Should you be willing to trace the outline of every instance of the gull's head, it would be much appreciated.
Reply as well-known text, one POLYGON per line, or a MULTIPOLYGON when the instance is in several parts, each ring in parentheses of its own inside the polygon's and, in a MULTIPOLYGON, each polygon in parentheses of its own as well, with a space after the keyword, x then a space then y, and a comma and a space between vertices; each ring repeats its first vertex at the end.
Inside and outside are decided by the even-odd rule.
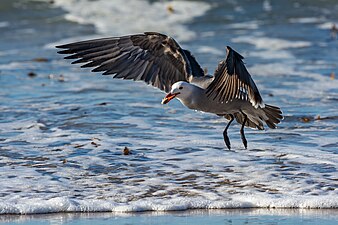
POLYGON ((161 103, 164 104, 166 104, 176 97, 179 99, 183 99, 190 95, 191 91, 191 84, 188 83, 183 81, 180 81, 173 84, 171 90, 163 99, 161 103))

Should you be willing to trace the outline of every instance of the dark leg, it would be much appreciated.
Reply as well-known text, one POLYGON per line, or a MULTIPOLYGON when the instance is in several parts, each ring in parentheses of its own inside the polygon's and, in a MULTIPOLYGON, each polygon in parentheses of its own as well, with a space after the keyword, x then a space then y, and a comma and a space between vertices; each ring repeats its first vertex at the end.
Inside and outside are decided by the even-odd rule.
POLYGON ((232 122, 233 122, 234 118, 234 117, 231 113, 230 115, 231 119, 230 120, 226 127, 225 128, 223 134, 224 139, 225 143, 229 150, 231 149, 230 141, 228 136, 227 135, 227 130, 232 122))
POLYGON ((242 113, 244 116, 244 120, 241 127, 240 132, 242 141, 244 145, 245 149, 247 149, 247 141, 244 134, 244 130, 245 124, 247 121, 247 115, 242 112, 242 113))

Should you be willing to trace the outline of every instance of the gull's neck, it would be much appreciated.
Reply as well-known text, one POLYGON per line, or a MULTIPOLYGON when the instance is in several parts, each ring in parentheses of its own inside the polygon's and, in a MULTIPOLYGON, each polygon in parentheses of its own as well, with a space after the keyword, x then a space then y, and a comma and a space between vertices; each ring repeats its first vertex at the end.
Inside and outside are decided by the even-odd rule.
POLYGON ((203 108, 203 103, 206 103, 207 99, 205 92, 205 89, 190 83, 188 83, 189 87, 189 92, 184 95, 178 95, 177 97, 182 104, 191 109, 202 111, 204 111, 203 108))

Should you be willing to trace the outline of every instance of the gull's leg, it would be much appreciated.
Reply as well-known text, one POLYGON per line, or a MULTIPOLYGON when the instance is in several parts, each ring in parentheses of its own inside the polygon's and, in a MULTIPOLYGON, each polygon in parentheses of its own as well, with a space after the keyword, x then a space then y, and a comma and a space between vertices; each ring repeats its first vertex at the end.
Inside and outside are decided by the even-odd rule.
POLYGON ((242 112, 242 113, 244 116, 244 120, 241 127, 240 132, 242 141, 244 145, 245 149, 247 149, 247 141, 245 137, 244 130, 245 124, 247 121, 247 115, 242 112))
POLYGON ((232 122, 233 122, 234 118, 234 117, 231 113, 230 115, 231 119, 230 120, 226 127, 225 128, 223 134, 224 139, 225 143, 229 150, 231 149, 230 141, 228 136, 227 134, 227 130, 232 122))

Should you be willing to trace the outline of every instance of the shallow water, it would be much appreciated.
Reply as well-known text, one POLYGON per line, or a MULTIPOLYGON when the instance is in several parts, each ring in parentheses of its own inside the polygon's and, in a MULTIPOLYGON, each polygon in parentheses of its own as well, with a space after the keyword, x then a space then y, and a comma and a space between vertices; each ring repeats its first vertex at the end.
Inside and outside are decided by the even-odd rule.
POLYGON ((227 210, 195 210, 168 212, 152 212, 130 213, 69 213, 22 215, 4 215, 0 218, 0 222, 6 222, 7 225, 13 224, 70 224, 126 224, 130 225, 135 224, 139 225, 142 224, 164 224, 169 225, 173 224, 178 225, 194 224, 198 225, 203 224, 220 224, 225 225, 256 224, 290 225, 299 224, 314 225, 318 224, 327 225, 336 225, 337 219, 336 210, 317 210, 277 209, 229 209, 227 210))
POLYGON ((338 21, 336 1, 285 1, 281 4, 268 1, 182 1, 178 3, 135 1, 114 4, 109 1, 55 1, 54 5, 45 1, 17 1, 3 0, 0 7, 0 30, 2 35, 0 45, 0 167, 0 214, 84 211, 110 211, 179 210, 205 208, 279 207, 284 208, 338 208, 338 202, 338 128, 338 83, 337 79, 338 41, 331 38, 329 28, 338 21), (188 110, 177 101, 164 106, 159 103, 165 94, 142 83, 117 80, 81 69, 62 59, 53 47, 57 44, 96 37, 141 32, 145 30, 159 31, 172 35, 186 48, 192 51, 202 66, 212 73, 218 62, 224 58, 226 45, 230 45, 246 57, 245 61, 266 103, 280 106, 286 117, 277 130, 258 131, 247 129, 248 150, 244 150, 239 135, 239 125, 233 125, 228 132, 234 149, 228 152, 224 146, 222 134, 226 121, 216 116, 188 110), (123 147, 128 147, 132 154, 123 156, 123 147), (134 14, 133 20, 126 19, 126 15, 134 14))

